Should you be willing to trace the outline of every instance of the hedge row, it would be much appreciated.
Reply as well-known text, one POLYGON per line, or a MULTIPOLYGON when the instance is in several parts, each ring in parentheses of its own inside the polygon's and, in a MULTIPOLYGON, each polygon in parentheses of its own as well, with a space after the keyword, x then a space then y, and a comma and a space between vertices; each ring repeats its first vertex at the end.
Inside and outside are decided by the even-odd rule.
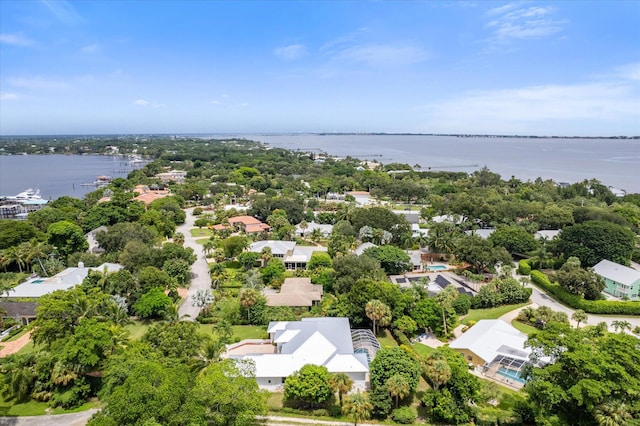
POLYGON ((518 268, 517 272, 521 275, 528 275, 530 274, 532 269, 527 259, 523 259, 518 262, 518 268))
POLYGON ((532 282, 555 296, 563 303, 575 309, 581 309, 587 313, 596 314, 604 314, 627 315, 640 316, 640 302, 636 301, 612 301, 600 300, 594 301, 586 300, 579 296, 572 294, 563 288, 557 283, 552 283, 546 275, 539 271, 535 270, 531 272, 531 278, 532 282))

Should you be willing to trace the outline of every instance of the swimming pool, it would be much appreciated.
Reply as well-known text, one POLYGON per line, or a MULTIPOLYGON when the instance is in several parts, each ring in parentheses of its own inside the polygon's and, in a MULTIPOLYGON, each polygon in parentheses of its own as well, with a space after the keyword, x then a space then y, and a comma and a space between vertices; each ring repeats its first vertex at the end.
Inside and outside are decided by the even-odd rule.
POLYGON ((39 284, 45 281, 43 280, 45 279, 36 279, 31 281, 31 284, 39 284))
POLYGON ((497 374, 499 374, 503 376, 517 381, 523 384, 527 382, 522 378, 519 375, 517 370, 512 369, 504 367, 500 367, 497 372, 497 374))
POLYGON ((427 266, 427 268, 428 271, 440 271, 448 269, 447 266, 443 265, 431 265, 427 266))

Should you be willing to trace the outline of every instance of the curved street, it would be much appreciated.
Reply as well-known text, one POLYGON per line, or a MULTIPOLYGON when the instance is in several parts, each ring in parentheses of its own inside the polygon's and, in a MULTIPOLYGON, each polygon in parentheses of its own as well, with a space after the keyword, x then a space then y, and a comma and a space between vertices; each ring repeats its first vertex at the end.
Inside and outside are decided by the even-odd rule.
POLYGON ((185 209, 186 216, 185 223, 177 227, 176 232, 181 232, 184 236, 184 246, 192 248, 197 257, 196 261, 191 267, 191 281, 186 295, 180 307, 178 312, 181 319, 193 321, 197 318, 201 308, 197 306, 192 305, 192 297, 199 290, 204 290, 211 289, 211 282, 209 274, 209 267, 206 261, 204 253, 202 249, 202 245, 196 243, 196 239, 191 235, 190 230, 193 228, 196 217, 193 216, 193 208, 185 209))

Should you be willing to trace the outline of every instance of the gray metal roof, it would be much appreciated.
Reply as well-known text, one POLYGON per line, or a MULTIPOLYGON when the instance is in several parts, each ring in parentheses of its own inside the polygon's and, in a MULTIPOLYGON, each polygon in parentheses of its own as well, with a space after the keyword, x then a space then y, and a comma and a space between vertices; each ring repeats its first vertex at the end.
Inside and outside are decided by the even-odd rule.
POLYGON ((609 279, 618 283, 626 285, 631 285, 640 279, 640 271, 616 263, 605 259, 601 261, 593 267, 595 273, 596 273, 604 278, 609 279))

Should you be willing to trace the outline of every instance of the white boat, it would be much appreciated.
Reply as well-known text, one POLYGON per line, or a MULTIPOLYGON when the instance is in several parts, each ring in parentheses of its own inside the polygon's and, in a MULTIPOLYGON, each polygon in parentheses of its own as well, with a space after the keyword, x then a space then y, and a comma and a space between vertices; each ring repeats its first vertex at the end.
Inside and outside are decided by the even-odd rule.
POLYGON ((15 196, 10 197, 6 197, 10 200, 19 202, 24 201, 35 200, 39 200, 43 198, 40 195, 40 191, 38 190, 33 190, 32 188, 28 188, 28 189, 15 195, 15 196))

